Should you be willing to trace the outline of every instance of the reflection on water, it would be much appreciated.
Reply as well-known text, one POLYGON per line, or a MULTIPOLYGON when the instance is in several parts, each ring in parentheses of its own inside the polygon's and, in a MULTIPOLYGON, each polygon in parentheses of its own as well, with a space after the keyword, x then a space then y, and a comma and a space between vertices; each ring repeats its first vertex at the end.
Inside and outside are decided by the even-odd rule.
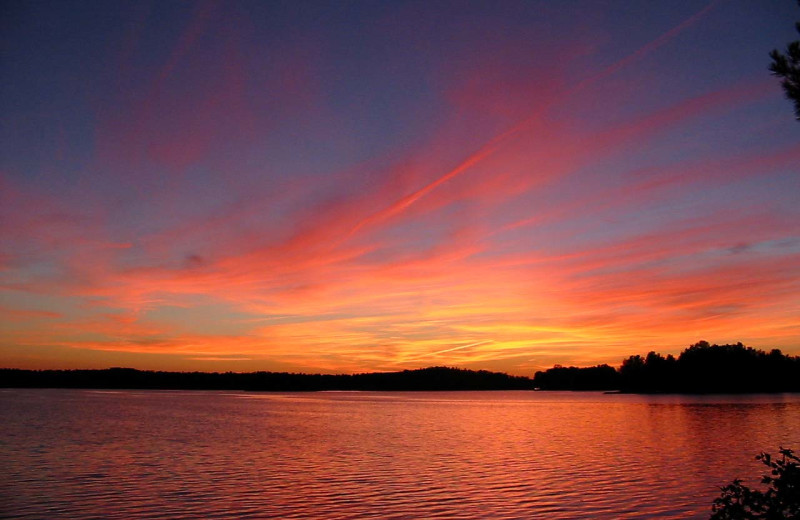
POLYGON ((245 394, 241 393, 48 390, 0 390, 0 460, 5 476, 0 481, 0 517, 7 518, 533 518, 707 518, 717 487, 737 477, 756 479, 761 470, 752 457, 760 451, 800 445, 800 395, 727 397, 651 396, 523 392, 399 393, 326 392, 307 394, 245 394))

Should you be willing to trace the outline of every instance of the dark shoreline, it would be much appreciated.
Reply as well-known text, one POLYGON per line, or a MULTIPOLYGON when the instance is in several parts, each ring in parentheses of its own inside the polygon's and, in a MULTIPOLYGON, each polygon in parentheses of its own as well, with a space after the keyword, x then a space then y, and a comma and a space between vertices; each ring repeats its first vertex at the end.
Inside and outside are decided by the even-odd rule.
POLYGON ((82 370, 35 370, 0 368, 0 388, 53 388, 262 391, 285 392, 320 391, 443 391, 496 390, 595 391, 636 394, 682 394, 691 395, 724 394, 789 393, 800 392, 800 357, 783 355, 777 348, 767 352, 746 347, 740 343, 733 345, 711 345, 702 341, 684 350, 677 358, 651 352, 644 356, 629 356, 618 369, 605 364, 587 368, 558 366, 536 373, 533 378, 483 370, 477 371, 439 366, 393 372, 379 372, 355 374, 312 374, 277 372, 181 372, 149 371, 118 367, 106 369, 82 370))
POLYGON ((606 395, 742 395, 800 393, 800 390, 704 391, 659 391, 583 388, 577 389, 561 388, 551 389, 535 387, 533 379, 521 376, 511 376, 501 373, 464 370, 440 367, 390 373, 373 373, 350 375, 328 375, 261 372, 246 373, 186 372, 160 372, 121 368, 86 370, 44 370, 0 369, 0 389, 47 389, 193 391, 290 392, 362 392, 405 391, 412 392, 435 391, 496 391, 519 390, 535 392, 599 392, 606 395), (430 378, 448 374, 455 377, 436 380, 430 378))
POLYGON ((397 372, 329 375, 325 374, 306 374, 277 372, 227 373, 209 372, 177 372, 145 371, 129 368, 117 368, 90 370, 44 370, 0 369, 0 388, 49 388, 187 390, 223 390, 289 392, 332 391, 438 391, 481 390, 534 390, 532 378, 487 371, 476 371, 443 367, 431 367, 422 369, 397 372))

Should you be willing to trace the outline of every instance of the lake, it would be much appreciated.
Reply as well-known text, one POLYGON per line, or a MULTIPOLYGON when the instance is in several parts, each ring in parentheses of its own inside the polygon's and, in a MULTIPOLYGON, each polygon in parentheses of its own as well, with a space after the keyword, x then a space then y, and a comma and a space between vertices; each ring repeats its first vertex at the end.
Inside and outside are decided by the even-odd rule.
POLYGON ((562 519, 707 518, 720 486, 739 476, 754 485, 764 467, 753 458, 762 450, 776 453, 779 445, 800 450, 800 395, 708 396, 654 396, 558 392, 328 392, 299 394, 174 391, 12 390, 0 390, 0 517, 56 519, 205 518, 337 518, 562 519))

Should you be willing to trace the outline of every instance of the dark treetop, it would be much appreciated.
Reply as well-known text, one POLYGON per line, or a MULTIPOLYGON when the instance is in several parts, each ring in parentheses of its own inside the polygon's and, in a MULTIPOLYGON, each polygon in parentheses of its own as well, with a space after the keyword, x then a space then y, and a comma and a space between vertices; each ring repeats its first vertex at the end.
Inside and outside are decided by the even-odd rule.
MULTIPOLYGON (((776 49, 769 53, 772 60, 769 69, 772 74, 782 79, 781 84, 787 98, 793 101, 796 119, 800 122, 800 40, 788 43, 785 54, 776 49)), ((796 22, 795 27, 800 34, 800 22, 796 22)))

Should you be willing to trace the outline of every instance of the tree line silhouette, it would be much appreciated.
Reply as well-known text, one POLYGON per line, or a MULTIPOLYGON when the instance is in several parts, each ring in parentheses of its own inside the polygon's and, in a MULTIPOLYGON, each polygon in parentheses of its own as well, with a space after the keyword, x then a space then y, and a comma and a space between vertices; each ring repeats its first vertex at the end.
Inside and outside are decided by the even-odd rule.
POLYGON ((144 371, 130 368, 113 368, 102 370, 36 370, 0 369, 0 387, 29 388, 43 387, 60 388, 155 389, 274 391, 322 391, 327 390, 400 391, 479 390, 511 390, 534 389, 531 378, 483 370, 477 371, 444 367, 430 367, 422 369, 383 373, 367 373, 348 375, 286 373, 282 372, 225 373, 144 371))
POLYGON ((545 371, 538 371, 532 378, 482 370, 477 371, 445 367, 431 367, 422 369, 345 375, 268 372, 239 373, 142 371, 130 368, 113 368, 102 370, 40 370, 0 369, 0 388, 45 388, 164 389, 274 391, 321 391, 326 390, 401 391, 478 390, 533 390, 621 391, 635 393, 719 393, 800 392, 800 357, 783 355, 777 348, 768 352, 746 347, 740 343, 729 345, 714 345, 701 341, 684 350, 677 358, 671 355, 664 356, 652 351, 643 357, 639 355, 630 356, 616 369, 606 364, 585 368, 556 366, 545 371))
POLYGON ((628 357, 617 370, 607 365, 584 368, 556 366, 546 371, 536 373, 534 377, 535 387, 547 390, 618 390, 636 393, 743 393, 766 392, 800 392, 800 357, 784 355, 780 350, 774 349, 769 352, 746 347, 742 343, 721 345, 711 345, 706 341, 700 341, 684 350, 677 358, 671 355, 664 356, 652 351, 645 356, 636 355, 628 357))

